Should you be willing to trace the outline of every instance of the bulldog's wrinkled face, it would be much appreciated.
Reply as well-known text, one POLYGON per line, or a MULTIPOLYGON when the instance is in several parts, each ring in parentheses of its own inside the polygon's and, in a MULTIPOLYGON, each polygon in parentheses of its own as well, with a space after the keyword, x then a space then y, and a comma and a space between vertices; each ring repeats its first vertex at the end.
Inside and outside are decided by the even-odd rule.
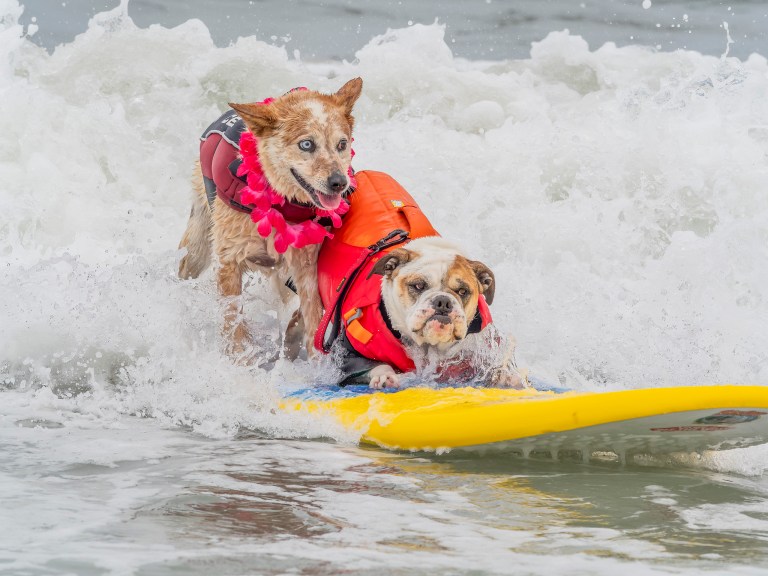
POLYGON ((373 272, 384 276, 382 284, 382 297, 393 327, 415 344, 434 346, 443 352, 466 336, 469 324, 476 314, 479 295, 483 294, 490 305, 493 299, 495 284, 494 276, 488 267, 480 262, 468 260, 455 246, 439 237, 430 237, 415 240, 381 258, 373 268, 373 272))
POLYGON ((362 80, 356 77, 340 88, 338 92, 328 95, 309 90, 296 90, 275 99, 267 104, 229 104, 244 120, 249 130, 257 137, 260 158, 263 170, 272 187, 290 200, 312 204, 324 210, 335 210, 350 187, 348 172, 352 158, 352 130, 354 122, 352 109, 361 92, 362 80))

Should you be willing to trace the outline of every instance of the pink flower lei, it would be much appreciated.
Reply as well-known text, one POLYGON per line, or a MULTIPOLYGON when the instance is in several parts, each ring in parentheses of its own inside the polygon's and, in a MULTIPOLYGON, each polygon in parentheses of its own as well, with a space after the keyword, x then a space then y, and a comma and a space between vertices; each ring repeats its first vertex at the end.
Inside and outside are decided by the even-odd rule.
MULTIPOLYGON (((321 243, 326 237, 332 238, 333 234, 317 221, 323 218, 330 218, 333 228, 339 228, 342 223, 341 216, 349 210, 349 205, 344 199, 335 210, 325 210, 314 208, 316 218, 296 223, 287 222, 279 208, 286 203, 286 198, 272 188, 263 172, 258 153, 258 140, 250 131, 245 130, 240 137, 240 151, 243 161, 236 172, 238 176, 246 175, 247 185, 241 191, 242 204, 253 205, 253 209, 250 215, 252 220, 257 226, 258 233, 266 238, 274 231, 274 248, 279 253, 284 253, 288 247, 301 248, 311 244, 321 243)), ((356 185, 351 166, 347 172, 352 186, 356 185)), ((268 98, 261 103, 268 104, 274 99, 268 98)))

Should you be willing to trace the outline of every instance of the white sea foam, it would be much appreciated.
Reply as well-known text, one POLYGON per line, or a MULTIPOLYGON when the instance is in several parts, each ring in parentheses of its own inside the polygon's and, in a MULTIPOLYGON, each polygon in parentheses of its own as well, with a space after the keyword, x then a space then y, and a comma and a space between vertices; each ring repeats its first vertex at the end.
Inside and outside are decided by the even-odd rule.
MULTIPOLYGON (((443 40, 443 27, 416 25, 371 39, 353 62, 308 64, 250 36, 226 48, 215 47, 203 23, 192 20, 174 29, 136 27, 122 7, 95 17, 84 34, 49 54, 22 36, 16 0, 0 0, 0 134, 0 251, 2 255, 0 369, 6 387, 25 397, 31 413, 61 410, 68 418, 136 414, 192 427, 208 436, 230 435, 242 428, 257 428, 279 436, 330 436, 345 439, 341 431, 272 413, 279 385, 312 382, 315 369, 304 363, 272 369, 234 367, 219 353, 217 300, 211 275, 186 283, 175 278, 179 241, 189 208, 189 177, 200 131, 231 101, 258 100, 301 84, 330 92, 351 76, 362 76, 366 85, 356 109, 356 168, 389 171, 418 198, 438 229, 494 268, 499 283, 492 313, 499 328, 518 337, 518 363, 545 380, 584 389, 715 383, 768 383, 768 195, 768 63, 757 54, 744 61, 684 51, 663 54, 643 47, 590 47, 579 37, 556 31, 532 47, 530 59, 490 63, 456 60, 443 40)), ((277 300, 253 280, 246 309, 267 356, 275 350, 278 333, 277 300)), ((766 452, 754 452, 768 466, 766 452)))
MULTIPOLYGON (((193 20, 175 29, 135 27, 123 7, 96 17, 81 37, 49 54, 23 37, 16 0, 0 0, 0 385, 3 389, 0 416, 0 525, 8 527, 0 547, 0 565, 17 573, 208 574, 213 563, 221 573, 289 573, 310 566, 329 573, 354 570, 506 573, 513 564, 520 573, 629 574, 721 574, 726 556, 729 574, 760 574, 749 552, 765 531, 763 504, 741 500, 760 492, 754 480, 715 480, 711 494, 697 495, 709 485, 684 475, 585 470, 481 460, 423 459, 354 449, 354 433, 274 410, 281 389, 324 379, 307 363, 235 367, 219 352, 219 308, 211 274, 186 283, 175 278, 179 243, 189 208, 189 176, 199 134, 229 101, 261 99, 300 85, 332 91, 353 75, 365 78, 364 93, 357 107, 356 166, 390 172, 418 198, 438 229, 494 268, 499 283, 493 313, 499 328, 518 337, 518 362, 546 381, 590 389, 728 382, 768 384, 768 265, 768 169, 768 63, 759 55, 744 61, 685 52, 661 54, 642 47, 588 47, 580 37, 558 31, 532 47, 530 59, 487 63, 454 59, 438 25, 395 30, 368 42, 354 62, 308 64, 250 36, 226 48, 215 47, 204 25, 193 20), (714 544, 724 522, 734 527, 728 545, 714 544), (680 530, 693 542, 676 548, 680 530), (332 437, 342 445, 300 439, 332 437)), ((282 314, 275 299, 253 279, 246 311, 266 357, 275 352, 282 314)), ((689 459, 684 464, 755 476, 768 467, 768 449, 759 448, 689 459)))

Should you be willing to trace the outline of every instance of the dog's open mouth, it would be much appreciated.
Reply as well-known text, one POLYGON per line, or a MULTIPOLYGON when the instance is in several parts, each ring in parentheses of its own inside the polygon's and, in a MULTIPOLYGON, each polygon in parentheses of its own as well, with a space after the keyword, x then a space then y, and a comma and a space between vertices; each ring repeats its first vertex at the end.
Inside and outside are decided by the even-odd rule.
POLYGON ((326 194, 315 189, 293 168, 291 168, 291 173, 299 184, 308 194, 315 205, 325 210, 335 210, 340 205, 343 194, 326 194))

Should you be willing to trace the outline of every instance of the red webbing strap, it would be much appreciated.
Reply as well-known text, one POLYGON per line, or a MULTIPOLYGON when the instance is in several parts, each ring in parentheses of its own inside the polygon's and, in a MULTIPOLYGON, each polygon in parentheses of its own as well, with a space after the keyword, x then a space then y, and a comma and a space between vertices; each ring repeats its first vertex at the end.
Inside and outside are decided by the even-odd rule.
POLYGON ((392 231, 379 241, 363 250, 353 266, 349 270, 342 285, 337 290, 337 294, 332 303, 326 310, 315 334, 314 345, 317 350, 324 353, 328 353, 341 328, 341 308, 344 299, 359 273, 368 261, 370 257, 386 249, 399 244, 408 240, 409 233, 401 229, 397 229, 392 231), (333 318, 334 323, 330 324, 333 318))
MULTIPOLYGON (((365 264, 370 256, 374 253, 371 249, 365 249, 350 268, 345 280, 344 285, 339 288, 331 305, 327 307, 315 333, 314 342, 315 349, 323 353, 328 353, 335 337, 329 342, 327 336, 332 336, 328 333, 329 325, 333 317, 338 315, 342 300, 347 291, 346 288, 365 264)), ((332 328, 338 330, 338 324, 332 328)))

